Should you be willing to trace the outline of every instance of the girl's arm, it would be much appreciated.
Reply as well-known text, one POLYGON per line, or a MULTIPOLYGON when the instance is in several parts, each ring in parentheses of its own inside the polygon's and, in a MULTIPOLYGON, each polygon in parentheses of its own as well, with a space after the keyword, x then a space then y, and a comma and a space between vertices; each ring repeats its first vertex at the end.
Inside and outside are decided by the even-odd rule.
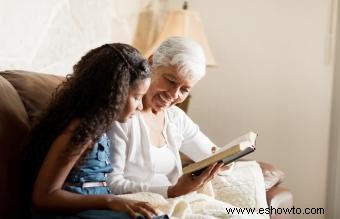
POLYGON ((75 130, 77 126, 77 121, 73 121, 66 129, 65 131, 56 138, 45 158, 40 169, 33 188, 32 201, 33 208, 42 211, 52 211, 73 213, 85 210, 96 209, 110 209, 116 211, 123 211, 129 213, 132 217, 136 217, 136 213, 140 213, 151 218, 156 212, 149 204, 142 202, 132 201, 115 197, 112 195, 81 195, 63 190, 62 187, 70 171, 81 156, 92 143, 90 140, 84 144, 79 153, 68 156, 65 152, 69 144, 73 130, 75 130))

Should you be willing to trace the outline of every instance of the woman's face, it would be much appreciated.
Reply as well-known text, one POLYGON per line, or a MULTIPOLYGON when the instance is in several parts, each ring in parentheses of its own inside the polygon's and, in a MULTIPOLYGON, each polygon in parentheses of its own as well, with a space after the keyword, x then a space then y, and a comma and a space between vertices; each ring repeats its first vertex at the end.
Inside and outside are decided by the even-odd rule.
POLYGON ((135 114, 136 110, 141 110, 143 109, 142 98, 146 93, 149 87, 151 82, 150 78, 146 78, 148 79, 141 80, 137 85, 130 89, 127 101, 125 106, 118 120, 118 121, 122 123, 126 122, 135 114))
POLYGON ((183 102, 188 95, 192 87, 196 84, 197 80, 194 80, 186 77, 178 70, 176 66, 163 66, 152 69, 152 78, 150 87, 146 95, 144 104, 152 108, 152 110, 157 112, 170 106, 178 103, 183 102))

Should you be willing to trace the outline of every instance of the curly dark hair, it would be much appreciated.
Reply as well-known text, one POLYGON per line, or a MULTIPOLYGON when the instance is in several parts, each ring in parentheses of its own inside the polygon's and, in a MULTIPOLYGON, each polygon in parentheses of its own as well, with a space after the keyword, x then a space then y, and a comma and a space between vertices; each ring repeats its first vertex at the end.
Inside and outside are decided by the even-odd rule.
POLYGON ((73 74, 66 75, 66 80, 59 86, 53 95, 52 100, 48 108, 32 131, 29 143, 29 158, 31 165, 31 176, 34 182, 37 173, 53 141, 64 131, 71 121, 76 120, 80 122, 72 133, 68 149, 65 153, 65 160, 69 157, 80 152, 85 143, 89 140, 96 142, 102 134, 108 130, 113 121, 117 120, 126 103, 130 88, 134 88, 140 81, 150 77, 150 71, 147 62, 139 52, 134 48, 126 44, 115 43, 113 44, 106 44, 89 51, 73 68, 73 74))

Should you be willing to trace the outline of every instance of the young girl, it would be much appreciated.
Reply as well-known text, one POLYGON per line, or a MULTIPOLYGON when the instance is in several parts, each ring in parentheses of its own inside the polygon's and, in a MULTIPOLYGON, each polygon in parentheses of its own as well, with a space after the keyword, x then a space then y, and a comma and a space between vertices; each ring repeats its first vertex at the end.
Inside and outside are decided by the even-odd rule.
POLYGON ((145 60, 138 51, 129 45, 118 44, 106 44, 90 51, 74 66, 73 73, 67 76, 65 81, 56 92, 49 107, 37 126, 33 129, 29 145, 29 156, 30 170, 28 175, 31 180, 30 186, 32 193, 30 198, 34 217, 62 217, 50 215, 63 215, 63 217, 82 218, 130 218, 143 217, 152 218, 157 214, 155 210, 149 203, 133 201, 115 197, 106 186, 106 175, 112 171, 112 167, 109 161, 109 152, 110 142, 105 133, 114 120, 125 122, 133 116, 136 110, 141 110, 143 106, 141 100, 150 85, 150 71, 145 60))

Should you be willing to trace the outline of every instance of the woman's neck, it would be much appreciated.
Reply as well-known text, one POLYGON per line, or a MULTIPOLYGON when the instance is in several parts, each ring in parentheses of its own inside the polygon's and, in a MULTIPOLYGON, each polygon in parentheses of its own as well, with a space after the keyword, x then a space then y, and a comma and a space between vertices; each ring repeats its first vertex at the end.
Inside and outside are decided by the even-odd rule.
POLYGON ((144 113, 148 113, 152 114, 157 115, 162 112, 164 111, 160 109, 161 110, 157 110, 153 108, 152 109, 151 103, 150 105, 146 98, 143 98, 143 108, 142 112, 144 113))
POLYGON ((142 113, 148 114, 152 114, 156 116, 162 113, 164 111, 162 110, 158 110, 158 111, 153 109, 152 107, 143 107, 142 113))
POLYGON ((146 124, 148 130, 150 143, 155 146, 158 147, 164 146, 165 143, 166 145, 166 140, 164 134, 163 136, 163 132, 165 124, 165 115, 163 110, 162 110, 156 114, 149 110, 150 111, 143 111, 141 115, 145 124, 146 124))

